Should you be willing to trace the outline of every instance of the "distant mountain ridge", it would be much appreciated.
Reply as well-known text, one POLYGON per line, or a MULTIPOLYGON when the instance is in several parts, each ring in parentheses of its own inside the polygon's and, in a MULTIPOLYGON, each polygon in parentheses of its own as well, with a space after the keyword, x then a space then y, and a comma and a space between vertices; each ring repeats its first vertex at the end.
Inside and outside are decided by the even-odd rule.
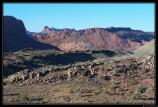
POLYGON ((155 38, 152 32, 146 32, 139 30, 134 30, 130 28, 117 27, 103 28, 90 28, 81 30, 69 29, 68 28, 62 29, 50 28, 47 26, 45 26, 41 32, 35 34, 32 38, 38 41, 52 45, 57 46, 59 49, 67 51, 76 51, 95 50, 126 50, 131 51, 140 47, 146 43, 154 39, 155 38))
POLYGON ((72 29, 68 28, 58 29, 53 27, 51 28, 47 27, 49 26, 44 26, 43 30, 40 31, 42 32, 31 32, 27 31, 22 20, 19 20, 14 17, 10 16, 3 16, 3 42, 3 51, 7 52, 10 51, 17 51, 25 48, 44 49, 64 50, 65 51, 76 51, 97 50, 109 50, 113 51, 118 50, 132 51, 139 48, 140 47, 149 42, 155 38, 154 32, 146 32, 139 30, 134 30, 130 28, 119 27, 99 28, 90 28, 79 30, 72 29))

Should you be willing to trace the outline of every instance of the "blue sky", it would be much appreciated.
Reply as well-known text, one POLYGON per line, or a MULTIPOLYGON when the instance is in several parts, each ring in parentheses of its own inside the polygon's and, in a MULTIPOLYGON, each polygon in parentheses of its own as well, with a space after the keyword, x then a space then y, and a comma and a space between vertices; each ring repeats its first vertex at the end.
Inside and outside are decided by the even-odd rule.
POLYGON ((148 3, 141 4, 143 3, 131 4, 120 4, 122 3, 116 4, 112 4, 108 3, 102 4, 94 4, 90 3, 82 4, 67 4, 69 3, 61 4, 49 4, 25 3, 16 3, 18 4, 12 3, 4 3, 3 6, 3 16, 8 15, 13 16, 19 19, 23 20, 24 23, 27 30, 30 31, 34 32, 38 32, 42 30, 44 26, 46 26, 58 28, 73 28, 78 30, 81 29, 97 27, 102 27, 102 28, 114 26, 112 27, 130 27, 133 29, 141 30, 146 31, 154 31, 155 11, 155 5, 152 3, 148 3))

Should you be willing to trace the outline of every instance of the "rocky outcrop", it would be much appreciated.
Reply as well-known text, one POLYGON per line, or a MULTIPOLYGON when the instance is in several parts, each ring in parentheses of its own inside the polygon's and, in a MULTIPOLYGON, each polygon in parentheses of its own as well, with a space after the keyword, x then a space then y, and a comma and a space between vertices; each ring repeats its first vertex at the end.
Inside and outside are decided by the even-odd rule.
MULTIPOLYGON (((154 55, 149 55, 151 56, 137 57, 132 57, 117 59, 113 59, 105 61, 105 60, 101 62, 107 62, 102 64, 100 63, 98 64, 93 62, 70 66, 65 66, 55 67, 51 66, 49 67, 45 67, 39 68, 35 70, 25 69, 16 73, 13 74, 4 79, 3 83, 5 84, 3 85, 18 83, 26 83, 29 81, 28 80, 33 82, 36 83, 52 83, 61 81, 63 82, 68 80, 72 81, 76 79, 81 77, 86 78, 90 80, 96 80, 111 81, 112 78, 118 78, 122 79, 120 80, 129 78, 128 79, 144 74, 153 72, 155 68, 154 61, 155 58, 154 55)), ((153 76, 150 77, 153 78, 153 76)))
POLYGON ((6 52, 12 51, 16 51, 26 48, 43 49, 49 49, 60 50, 56 47, 48 44, 46 44, 33 40, 29 35, 28 37, 26 29, 23 22, 24 21, 19 20, 14 17, 10 16, 4 16, 3 19, 3 51, 6 52))

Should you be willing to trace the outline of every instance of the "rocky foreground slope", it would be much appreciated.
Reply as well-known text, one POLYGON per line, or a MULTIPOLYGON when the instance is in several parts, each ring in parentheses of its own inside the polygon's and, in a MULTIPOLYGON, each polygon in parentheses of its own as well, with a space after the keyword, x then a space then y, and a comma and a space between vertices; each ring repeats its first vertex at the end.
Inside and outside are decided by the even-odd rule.
POLYGON ((131 103, 138 104, 142 103, 153 104, 155 99, 154 92, 155 94, 155 71, 154 62, 155 64, 154 58, 155 59, 154 55, 137 57, 111 58, 103 60, 90 60, 82 63, 78 63, 62 65, 50 65, 39 67, 32 69, 24 69, 16 73, 4 78, 3 82, 4 90, 3 97, 4 95, 4 103, 40 103, 44 104, 65 103, 102 103, 106 104, 113 103, 131 103))

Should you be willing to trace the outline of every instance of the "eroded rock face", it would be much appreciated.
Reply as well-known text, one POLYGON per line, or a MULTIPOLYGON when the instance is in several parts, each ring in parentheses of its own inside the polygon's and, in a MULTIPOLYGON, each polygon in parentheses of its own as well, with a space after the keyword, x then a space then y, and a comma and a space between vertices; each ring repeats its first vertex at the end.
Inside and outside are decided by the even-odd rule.
POLYGON ((5 52, 12 51, 16 51, 26 48, 43 49, 49 49, 60 50, 57 47, 50 45, 42 43, 39 42, 34 40, 30 37, 27 35, 26 30, 26 29, 22 20, 19 20, 14 17, 10 16, 4 16, 3 19, 3 32, 4 30, 3 37, 3 41, 4 39, 3 44, 4 42, 3 47, 4 45, 3 50, 5 52))
POLYGON ((36 34, 33 38, 38 41, 45 43, 51 44, 56 46, 62 50, 71 51, 76 51, 95 50, 122 50, 120 49, 128 50, 132 50, 137 48, 141 46, 145 43, 153 39, 154 39, 154 35, 150 33, 142 32, 144 31, 133 30, 129 28, 113 28, 115 27, 109 28, 93 28, 81 30, 63 29, 54 30, 54 28, 52 29, 47 26, 46 28, 45 26, 41 33, 36 34))

